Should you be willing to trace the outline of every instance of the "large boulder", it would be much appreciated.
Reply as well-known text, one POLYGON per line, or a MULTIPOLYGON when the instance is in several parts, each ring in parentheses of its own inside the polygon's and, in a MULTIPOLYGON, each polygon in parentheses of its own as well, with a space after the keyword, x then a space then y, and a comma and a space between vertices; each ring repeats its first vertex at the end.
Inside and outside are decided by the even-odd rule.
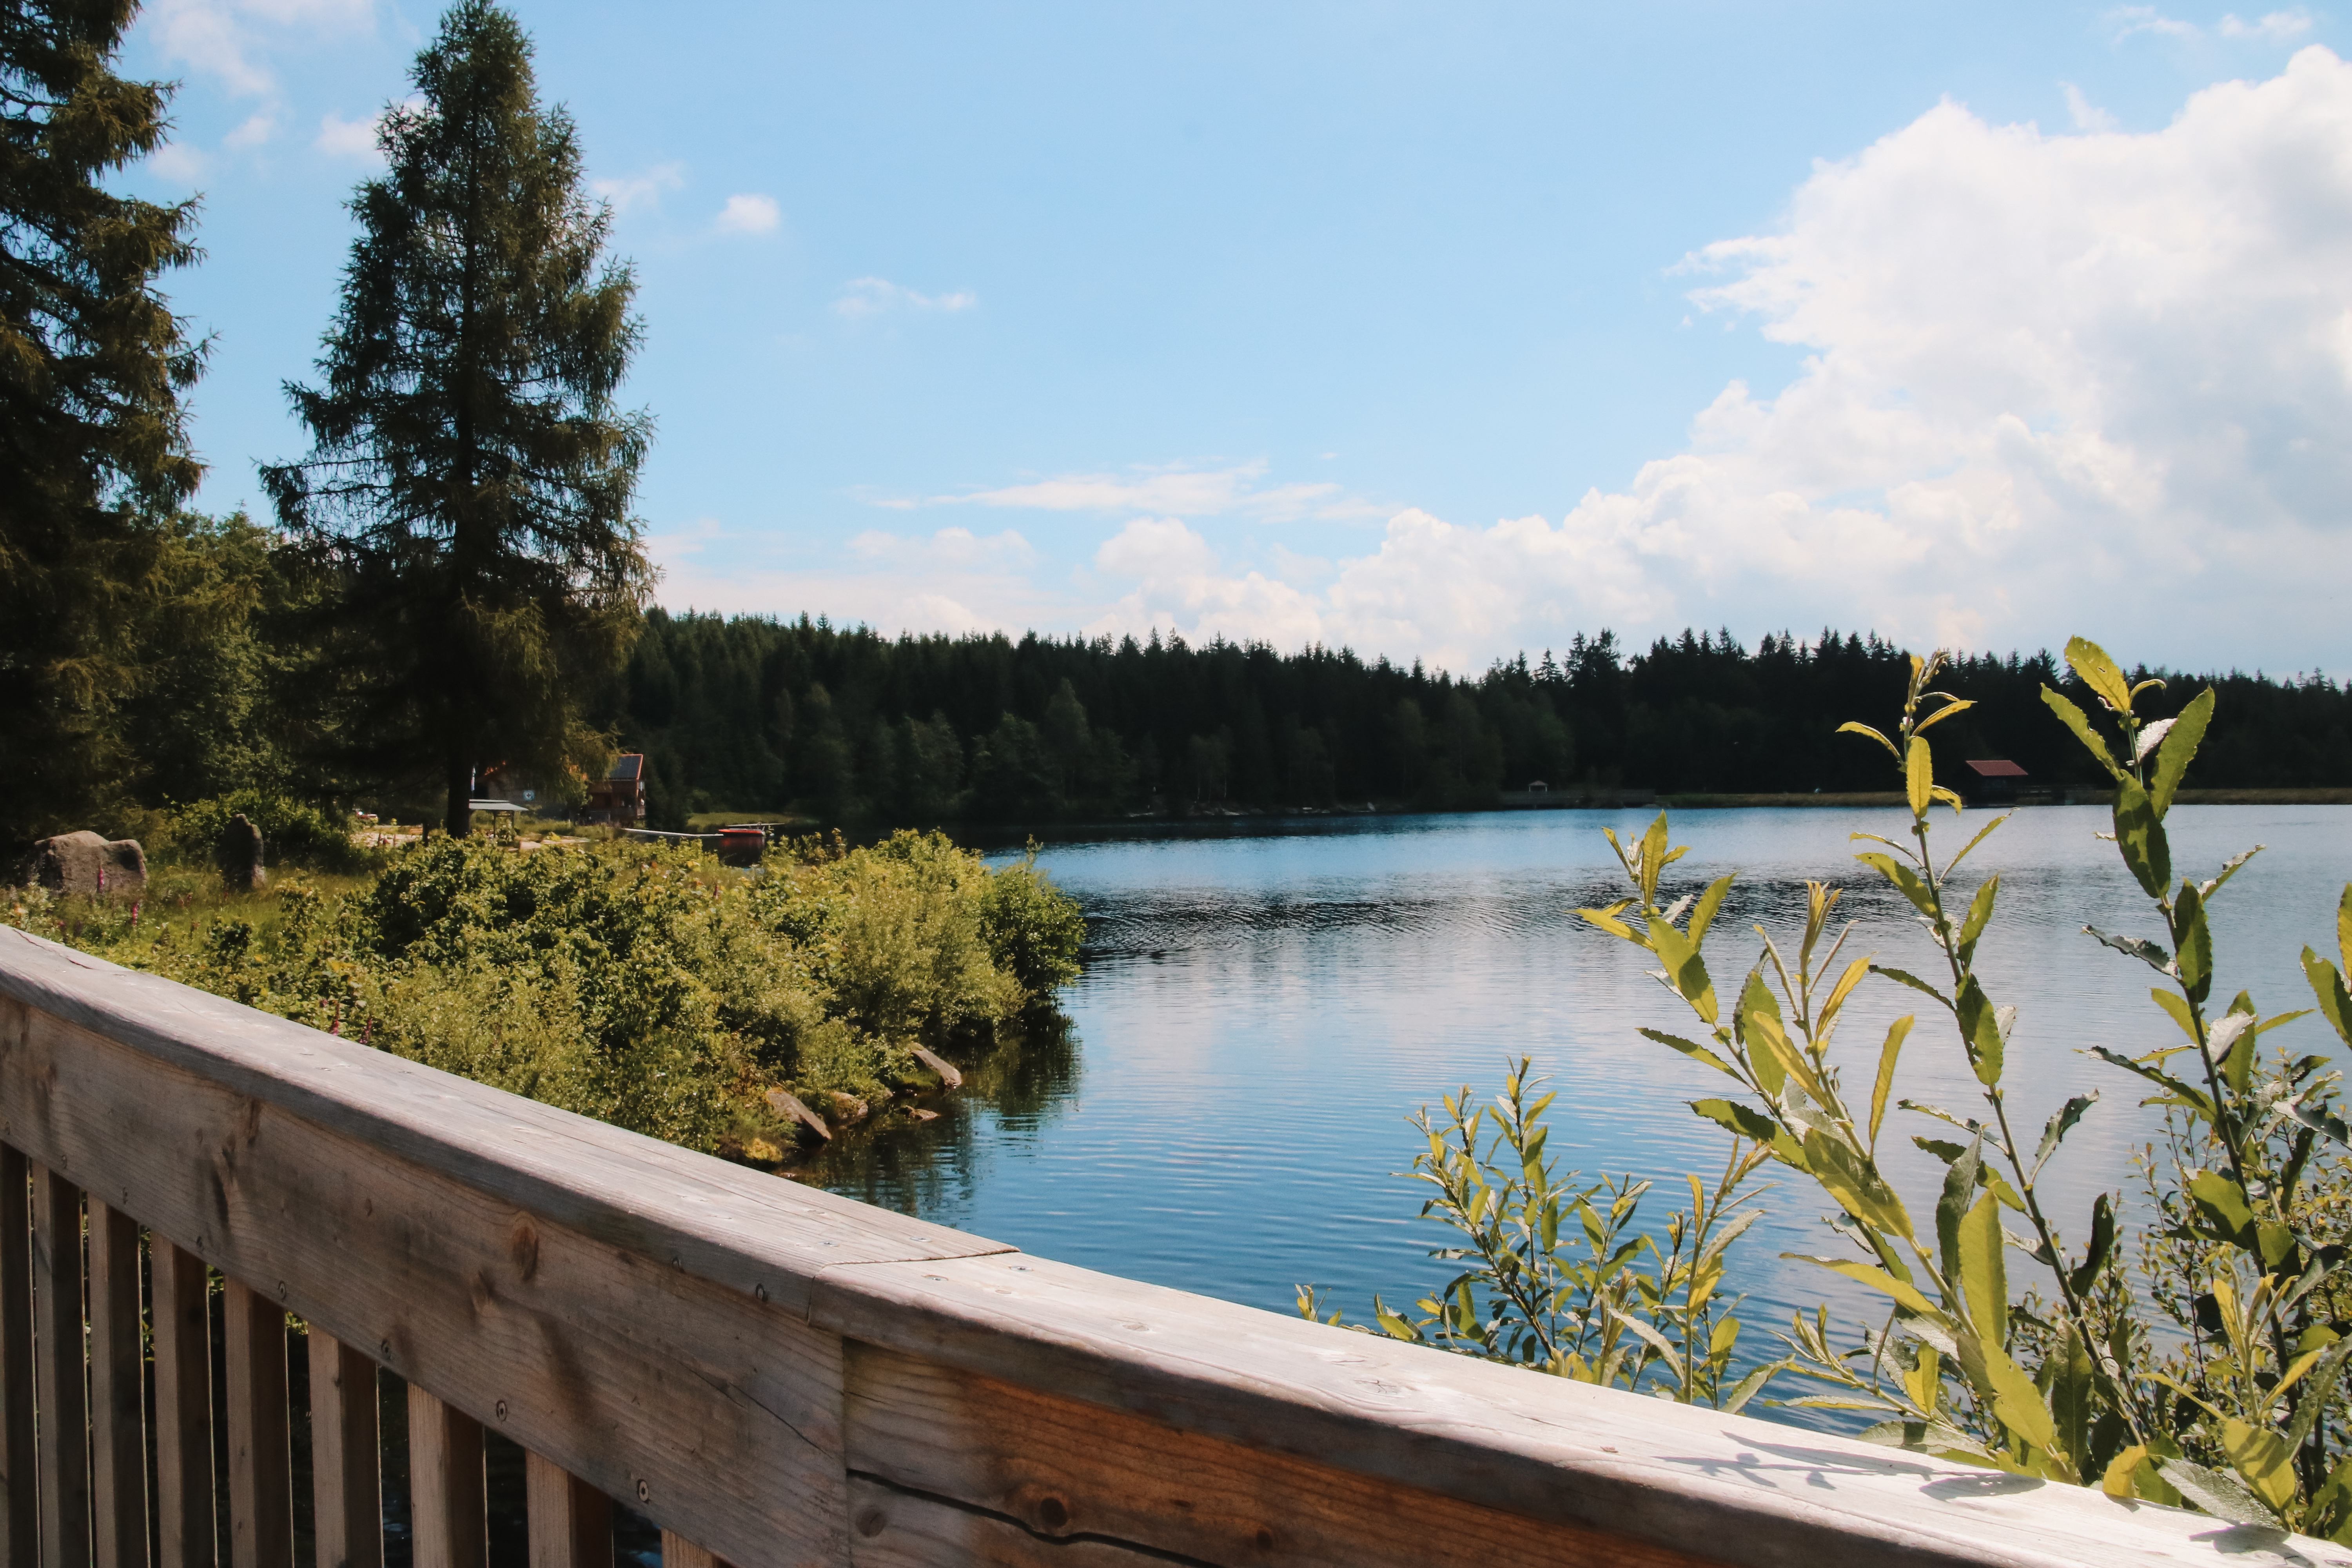
POLYGON ((38 886, 63 896, 138 895, 147 882, 147 868, 142 846, 134 839, 110 841, 93 832, 85 830, 38 840, 19 868, 18 881, 25 886, 38 886))

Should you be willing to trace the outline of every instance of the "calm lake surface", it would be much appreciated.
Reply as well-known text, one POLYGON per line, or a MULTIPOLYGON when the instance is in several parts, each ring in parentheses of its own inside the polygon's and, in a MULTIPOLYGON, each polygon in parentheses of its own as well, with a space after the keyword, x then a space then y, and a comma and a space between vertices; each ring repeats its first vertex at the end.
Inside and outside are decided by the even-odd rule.
MULTIPOLYGON (((1400 1177, 1420 1143, 1404 1119, 1465 1084, 1488 1098, 1520 1055, 1558 1089, 1550 1149, 1585 1172, 1628 1171, 1660 1180, 1643 1212, 1662 1223, 1688 1173, 1719 1166, 1727 1139, 1683 1102, 1728 1091, 1728 1080, 1635 1035, 1640 1025, 1693 1033, 1681 1003, 1643 974, 1645 955, 1586 926, 1571 911, 1621 897, 1622 875, 1600 830, 1637 837, 1654 813, 1540 812, 1306 820, 1049 844, 1040 860, 1089 918, 1086 974, 1065 999, 1075 1036, 926 1127, 866 1140, 808 1173, 824 1185, 1069 1262, 1286 1312, 1299 1282, 1320 1284, 1357 1319, 1378 1290, 1397 1305, 1444 1283, 1453 1270, 1425 1256, 1449 1234, 1418 1215, 1419 1188, 1400 1177)), ((2080 933, 2084 923, 2157 937, 2155 919, 2107 843, 2104 807, 2021 810, 1969 862, 2003 875, 2000 913, 1979 957, 1996 1001, 2021 1005, 2009 1080, 2013 1123, 2027 1139, 2070 1093, 2105 1091, 2055 1163, 2058 1211, 2080 1237, 2093 1192, 2131 1185, 2130 1152, 2150 1125, 2131 1078, 2082 1053, 2094 1044, 2137 1053, 2180 1037, 2147 996, 2155 974, 2080 933)), ((1736 869, 1741 878, 1708 945, 1718 990, 1730 988, 1759 950, 1750 924, 1795 930, 1807 877, 1840 885, 1856 930, 1847 952, 1927 972, 1935 951, 1901 900, 1851 858, 1851 831, 1900 836, 1909 821, 1900 811, 1752 810, 1678 812, 1675 837, 1693 848, 1667 875, 1677 893, 1736 869)), ((2352 873, 2352 807, 2182 807, 2169 816, 2177 870, 2209 877, 2229 855, 2260 842, 2269 847, 2216 900, 2220 994, 2250 988, 2265 1015, 2310 1005, 2295 959, 2305 942, 2333 954, 2336 898, 2352 873)), ((1874 977, 1850 1004, 1837 1040, 1849 1084, 1868 1081, 1887 1022, 1919 1011, 1897 1093, 1969 1112, 1975 1081, 1927 999, 1874 977)), ((1790 1174, 1734 1253, 1757 1330, 1832 1293, 1830 1276, 1777 1255, 1845 1250, 1819 1221, 1823 1203, 1790 1174)), ((1906 1140, 1938 1129, 1924 1117, 1890 1110, 1886 1141, 1906 1140, 1905 1191, 1916 1215, 1928 1213, 1941 1168, 1906 1140)), ((2265 1038, 2317 1052, 2334 1039, 2315 1017, 2265 1038)), ((1963 844, 1939 813, 1941 855, 1963 844)))

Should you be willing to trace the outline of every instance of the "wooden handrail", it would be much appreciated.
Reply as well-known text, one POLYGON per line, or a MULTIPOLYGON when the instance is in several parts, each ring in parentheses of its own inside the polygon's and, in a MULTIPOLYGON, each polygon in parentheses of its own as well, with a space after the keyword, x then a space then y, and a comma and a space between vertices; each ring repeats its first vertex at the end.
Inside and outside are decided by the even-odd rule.
POLYGON ((1500 1366, 1080 1269, 768 1176, 524 1100, 0 927, 0 1504, 11 1565, 142 1563, 152 1501, 168 1568, 213 1560, 201 1267, 226 1279, 234 1568, 287 1564, 285 1313, 308 1322, 320 1568, 373 1568, 373 1405, 353 1394, 373 1362, 408 1381, 416 1568, 469 1568, 482 1562, 481 1433, 499 1432, 528 1450, 532 1568, 606 1568, 609 1496, 659 1525, 670 1564, 1426 1564, 2203 1563, 2264 1550, 2352 1568, 2352 1551, 1500 1366), (154 1498, 123 1484, 121 1246, 134 1222, 150 1238, 156 1391, 154 1498), (84 1278, 100 1399, 85 1418, 79 1347, 84 1278), (68 1268, 83 1188, 94 1268, 68 1268), (87 1455, 96 1452, 104 1511, 94 1540, 87 1455), (94 1447, 47 1436, 88 1422, 94 1447))

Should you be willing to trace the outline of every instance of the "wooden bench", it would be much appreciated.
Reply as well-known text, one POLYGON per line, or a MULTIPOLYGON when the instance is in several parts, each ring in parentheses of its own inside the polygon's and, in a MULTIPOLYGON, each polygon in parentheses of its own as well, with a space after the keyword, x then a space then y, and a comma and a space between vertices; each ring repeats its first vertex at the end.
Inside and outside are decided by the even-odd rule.
POLYGON ((0 1526, 12 1568, 145 1565, 152 1519, 167 1568, 215 1558, 208 1270, 225 1278, 227 1521, 232 1568, 289 1568, 293 1552, 286 1313, 306 1322, 317 1568, 374 1568, 382 1562, 375 1367, 406 1380, 415 1568, 478 1568, 485 1557, 484 1431, 525 1448, 531 1568, 610 1563, 609 1497, 660 1525, 669 1564, 1168 1565, 1828 1564, 2218 1563, 2228 1558, 2352 1566, 2352 1551, 1465 1359, 1066 1266, 615 1130, 0 927, 0 1526), (152 1339, 153 1417, 143 1408, 142 1314, 152 1339))

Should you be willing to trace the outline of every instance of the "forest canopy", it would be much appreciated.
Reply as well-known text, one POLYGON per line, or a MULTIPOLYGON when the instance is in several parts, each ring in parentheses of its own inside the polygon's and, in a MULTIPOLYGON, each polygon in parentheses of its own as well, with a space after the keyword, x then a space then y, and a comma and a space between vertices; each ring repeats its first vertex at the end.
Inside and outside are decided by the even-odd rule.
MULTIPOLYGON (((651 762, 655 814, 673 823, 694 812, 776 810, 794 802, 823 818, 919 825, 1244 806, 1403 805, 1475 808, 1530 784, 1646 787, 1664 793, 1859 791, 1883 784, 1867 750, 1834 739, 1840 719, 1900 700, 1910 667, 1897 646, 1873 634, 1770 635, 1748 648, 1729 632, 1686 632, 1635 651, 1606 630, 1465 677, 1318 647, 1286 655, 1265 644, 989 635, 897 637, 816 621, 656 611, 592 718, 651 762)), ((2170 679, 2164 710, 2216 684, 2226 729, 2200 764, 2200 787, 2320 787, 2352 784, 2352 695, 2330 678, 2223 674, 2170 679)), ((2063 663, 2048 653, 1960 656, 1947 669, 1948 689, 1979 704, 1950 722, 1948 757, 2010 759, 2052 787, 2100 787, 2105 782, 2042 710, 2041 686, 2072 687, 2063 663)))

